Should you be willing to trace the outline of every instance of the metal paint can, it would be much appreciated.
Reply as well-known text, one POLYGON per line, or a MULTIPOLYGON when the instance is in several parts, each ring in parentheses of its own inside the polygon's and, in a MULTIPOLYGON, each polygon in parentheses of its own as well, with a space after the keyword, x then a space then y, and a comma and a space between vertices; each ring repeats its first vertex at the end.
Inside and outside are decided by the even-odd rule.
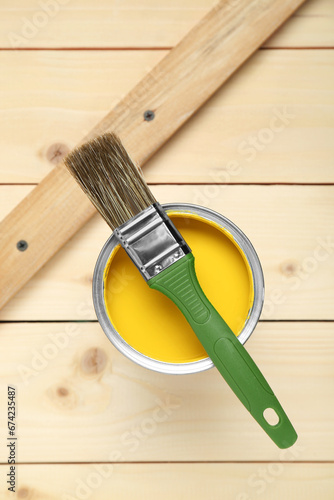
MULTIPOLYGON (((119 245, 113 233, 105 244, 101 251, 96 264, 93 279, 93 301, 98 320, 104 332, 116 348, 123 354, 131 360, 142 366, 155 371, 171 374, 186 374, 199 372, 210 368, 214 365, 209 357, 194 361, 182 363, 174 363, 162 361, 149 357, 135 349, 128 343, 123 338, 113 325, 108 315, 105 302, 104 285, 105 270, 111 257, 119 245)), ((257 254, 249 240, 241 230, 232 222, 222 215, 210 209, 193 204, 183 203, 170 203, 162 205, 167 213, 178 214, 186 218, 194 215, 202 221, 218 226, 227 234, 246 259, 252 275, 253 291, 253 301, 246 320, 242 329, 238 336, 239 341, 244 344, 252 333, 260 317, 264 299, 264 280, 261 265, 257 254)))

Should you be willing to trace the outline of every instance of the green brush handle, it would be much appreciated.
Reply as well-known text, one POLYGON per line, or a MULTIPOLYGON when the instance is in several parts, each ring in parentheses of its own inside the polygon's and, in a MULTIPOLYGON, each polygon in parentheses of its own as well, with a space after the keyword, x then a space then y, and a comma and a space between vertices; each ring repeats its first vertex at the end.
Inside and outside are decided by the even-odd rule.
POLYGON ((286 448, 294 444, 297 438, 297 434, 282 407, 259 369, 249 354, 204 294, 198 282, 194 267, 194 258, 191 252, 147 282, 150 287, 160 291, 174 302, 183 314, 193 329, 212 361, 231 388, 243 404, 278 447, 286 448), (268 408, 272 408, 280 419, 276 425, 270 425, 264 417, 263 413, 268 408))

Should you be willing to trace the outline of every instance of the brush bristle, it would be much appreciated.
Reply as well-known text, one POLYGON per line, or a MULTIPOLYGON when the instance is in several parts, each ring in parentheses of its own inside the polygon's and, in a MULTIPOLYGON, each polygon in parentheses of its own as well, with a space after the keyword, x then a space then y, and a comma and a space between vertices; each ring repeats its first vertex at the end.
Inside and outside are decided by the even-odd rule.
POLYGON ((118 136, 113 133, 107 133, 92 140, 77 148, 65 158, 64 163, 105 220, 113 230, 152 204, 156 202, 140 171, 131 159, 121 142, 118 136))

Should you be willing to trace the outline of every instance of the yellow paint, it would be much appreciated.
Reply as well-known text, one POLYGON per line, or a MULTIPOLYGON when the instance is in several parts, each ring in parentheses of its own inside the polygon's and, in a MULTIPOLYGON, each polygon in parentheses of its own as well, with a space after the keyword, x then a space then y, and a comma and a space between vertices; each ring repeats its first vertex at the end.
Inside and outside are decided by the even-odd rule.
MULTIPOLYGON (((118 246, 111 255, 104 274, 105 300, 108 315, 113 325, 126 342, 138 351, 150 357, 161 361, 179 363, 195 361, 208 356, 183 316, 172 301, 156 290, 151 290, 123 249, 118 246)), ((251 271, 246 258, 229 233, 218 225, 203 219, 194 214, 168 213, 192 250, 195 258, 195 266, 198 279, 206 295, 237 336, 241 332, 253 302, 253 284, 251 271)))

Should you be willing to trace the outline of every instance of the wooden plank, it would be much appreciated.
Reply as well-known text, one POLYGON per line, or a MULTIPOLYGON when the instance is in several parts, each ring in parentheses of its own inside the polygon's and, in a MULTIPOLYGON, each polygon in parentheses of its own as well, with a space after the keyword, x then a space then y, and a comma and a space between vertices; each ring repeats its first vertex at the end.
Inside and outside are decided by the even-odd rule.
MULTIPOLYGON (((235 222, 246 234, 255 246, 263 266, 266 286, 265 303, 262 318, 271 319, 334 319, 333 310, 334 291, 333 286, 334 261, 333 254, 333 221, 334 186, 185 186, 161 185, 152 187, 153 192, 161 202, 186 202, 204 205, 222 213, 235 222)), ((97 256, 110 233, 108 226, 97 216, 77 234, 51 262, 42 269, 16 297, 4 307, 0 314, 1 320, 53 320, 68 319, 75 320, 95 318, 91 296, 92 275, 97 256)), ((23 195, 31 190, 32 186, 1 186, 0 191, 0 214, 4 215, 23 195)))
MULTIPOLYGON (((113 130, 125 140, 125 145, 140 165, 146 162, 257 49, 305 0, 266 0, 259 5, 256 0, 250 1, 242 0, 232 7, 228 3, 218 3, 145 78, 139 82, 128 94, 88 135, 84 141, 98 134, 113 130), (153 110, 156 116, 153 122, 144 120, 145 113, 148 109, 153 110)), ((0 235, 3 239, 0 258, 0 308, 9 301, 29 280, 69 239, 94 213, 90 204, 63 166, 59 164, 38 186, 0 225, 0 235), (18 241, 27 239, 31 241, 26 252, 13 251, 18 241)))
MULTIPOLYGON (((156 373, 136 365, 115 350, 97 323, 14 323, 1 325, 0 375, 1 393, 5 394, 8 385, 15 385, 17 389, 18 427, 18 458, 20 462, 193 461, 334 461, 334 427, 332 417, 334 398, 334 323, 260 323, 247 344, 247 348, 272 386, 299 434, 299 438, 295 446, 287 451, 280 450, 275 446, 240 403, 216 370, 185 376, 173 376, 156 373)), ((4 443, 7 436, 6 412, 2 411, 0 417, 0 437, 4 443)), ((0 448, 0 461, 7 462, 6 446, 0 448)))
MULTIPOLYGON (((222 497, 222 488, 224 492, 224 500, 250 500, 263 493, 266 500, 294 500, 299 497, 308 500, 316 498, 323 500, 331 500, 334 486, 333 475, 333 464, 300 464, 279 462, 270 464, 121 464, 110 465, 100 464, 79 465, 75 464, 63 465, 19 465, 17 469, 18 474, 17 491, 18 498, 29 498, 30 494, 40 498, 70 500, 81 498, 88 498, 92 500, 110 500, 110 493, 119 500, 153 500, 157 498, 161 500, 182 499, 202 500, 206 498, 217 499, 222 497)), ((2 465, 0 469, 3 476, 7 471, 7 467, 2 465)), ((8 492, 2 487, 4 498, 10 498, 8 492)))
POLYGON ((1 146, 4 160, 0 170, 0 183, 38 183, 48 174, 59 160, 55 155, 60 147, 62 155, 77 144, 106 114, 113 107, 169 52, 165 51, 67 51, 63 52, 43 51, 0 52, 0 67, 6 67, 7 71, 2 73, 0 81, 0 90, 3 94, 0 128, 1 146), (10 83, 16 81, 14 90, 10 83))
MULTIPOLYGON (((150 183, 214 183, 218 182, 239 183, 291 182, 314 183, 334 182, 334 85, 334 50, 280 51, 260 51, 234 75, 179 133, 145 165, 145 175, 150 183), (241 168, 229 172, 228 167, 234 164, 241 168)), ((117 52, 93 51, 38 52, 0 52, 0 65, 7 68, 0 81, 0 89, 4 95, 0 128, 2 159, 0 183, 38 182, 54 167, 56 151, 63 153, 74 146, 107 111, 110 106, 114 105, 165 55, 165 51, 123 51, 117 52), (78 87, 78 75, 80 75, 80 93, 78 87)))
MULTIPOLYGON (((14 6, 12 0, 2 0, 0 10, 0 47, 16 48, 23 47, 172 47, 204 16, 215 2, 207 2, 207 0, 154 0, 142 0, 139 4, 133 0, 111 1, 105 0, 99 1, 98 7, 93 0, 78 1, 54 0, 36 2, 36 0, 17 0, 14 6), (49 12, 42 8, 43 4, 49 4, 49 12)), ((329 0, 309 0, 299 13, 292 18, 287 26, 282 28, 266 45, 272 47, 321 47, 334 45, 333 14, 333 2, 329 0)), ((227 4, 233 8, 237 2, 228 0, 227 4)))
POLYGON ((334 3, 330 0, 308 0, 304 6, 295 14, 293 18, 268 40, 265 46, 269 48, 290 47, 312 47, 316 48, 323 47, 334 47, 334 3))

